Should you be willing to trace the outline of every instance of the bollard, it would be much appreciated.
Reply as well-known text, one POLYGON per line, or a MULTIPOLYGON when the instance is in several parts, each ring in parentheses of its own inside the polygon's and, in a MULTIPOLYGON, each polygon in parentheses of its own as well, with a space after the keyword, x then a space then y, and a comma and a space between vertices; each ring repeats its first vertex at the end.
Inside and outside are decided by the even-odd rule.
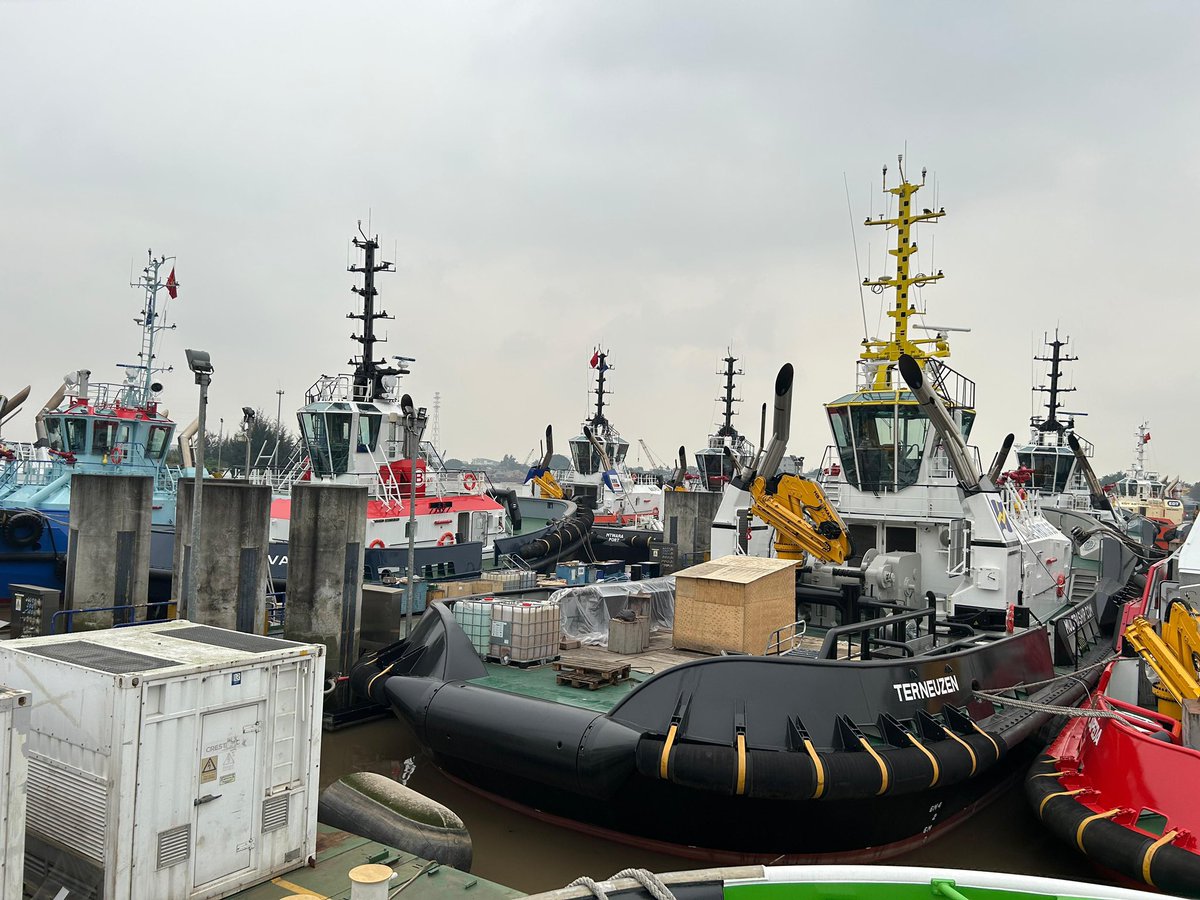
POLYGON ((395 873, 389 866, 375 864, 367 864, 356 867, 348 873, 351 880, 351 889, 350 900, 388 900, 389 884, 395 873))

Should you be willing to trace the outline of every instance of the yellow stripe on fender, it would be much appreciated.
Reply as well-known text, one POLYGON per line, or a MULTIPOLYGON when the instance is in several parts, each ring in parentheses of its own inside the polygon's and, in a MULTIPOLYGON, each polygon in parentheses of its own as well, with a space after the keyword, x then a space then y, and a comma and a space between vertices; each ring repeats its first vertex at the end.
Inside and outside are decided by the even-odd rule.
POLYGON ((1144 855, 1142 865, 1142 878, 1145 883, 1155 888, 1156 886, 1151 876, 1151 866, 1154 856, 1161 847, 1174 841, 1180 832, 1173 830, 1164 835, 1148 847, 1144 855))
POLYGON ((972 725, 978 733, 982 735, 990 741, 995 750, 997 760, 999 760, 1001 755, 997 742, 991 735, 986 732, 976 723, 972 721, 972 725))
POLYGON ((977 766, 977 758, 973 749, 970 745, 951 730, 943 726, 944 733, 963 747, 969 755, 971 762, 971 768, 968 777, 974 776, 977 766))
POLYGON ((919 749, 928 759, 932 768, 932 778, 929 787, 934 787, 940 779, 940 771, 938 763, 934 755, 925 747, 920 742, 913 734, 907 734, 913 745, 919 749))
POLYGON ((823 795, 825 788, 825 772, 823 764, 810 739, 805 738, 804 743, 805 749, 812 761, 814 768, 816 780, 816 786, 811 799, 818 799, 823 795))
POLYGON ((1052 799, 1065 796, 1070 797, 1083 793, 1086 789, 1081 788, 1073 790, 1056 792, 1047 795, 1040 803, 1038 812, 1040 818, 1048 802, 1052 799))
POLYGON ((668 777, 668 769, 669 757, 678 729, 678 724, 672 724, 669 729, 664 745, 660 760, 660 778, 666 780, 668 777))
POLYGON ((1097 820, 1114 818, 1121 810, 1120 806, 1105 812, 1092 815, 1087 817, 1081 821, 1078 827, 1076 835, 1076 842, 1081 852, 1085 852, 1083 845, 1083 837, 1086 827, 1093 822, 1097 820))
POLYGON ((879 754, 872 748, 866 738, 860 738, 860 743, 864 749, 875 761, 878 765, 881 773, 881 786, 876 796, 882 796, 887 790, 889 786, 889 775, 886 764, 879 754))
POLYGON ((746 742, 744 733, 738 733, 737 738, 737 747, 738 767, 736 793, 739 796, 744 794, 746 781, 746 742))

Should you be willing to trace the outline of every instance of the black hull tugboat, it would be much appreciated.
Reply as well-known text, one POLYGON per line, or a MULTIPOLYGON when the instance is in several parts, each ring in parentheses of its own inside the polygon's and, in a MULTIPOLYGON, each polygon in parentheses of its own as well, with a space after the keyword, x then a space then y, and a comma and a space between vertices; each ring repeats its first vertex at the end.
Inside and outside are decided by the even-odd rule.
MULTIPOLYGON (((1003 710, 974 698, 974 691, 1001 691, 1015 684, 1053 679, 1055 673, 1045 633, 1038 628, 1003 637, 974 636, 945 642, 929 653, 900 659, 843 660, 794 656, 718 656, 681 661, 627 690, 582 691, 568 687, 553 689, 527 669, 528 693, 499 681, 445 606, 435 602, 411 637, 362 664, 353 675, 356 688, 398 712, 443 771, 497 798, 610 838, 713 861, 864 861, 886 858, 927 841, 933 833, 951 827, 1029 766, 1036 749, 1030 739, 1049 717, 1026 709, 1003 710)), ((1080 683, 1068 679, 1028 695, 1030 701, 1056 705, 1078 703, 1085 690, 1080 683)), ((859 635, 867 647, 877 627, 859 635)))
MULTIPOLYGON (((946 528, 949 540, 923 555, 920 542, 901 543, 894 521, 865 552, 817 482, 780 470, 789 435, 793 369, 784 365, 775 383, 773 434, 749 466, 736 461, 714 523, 713 547, 729 539, 728 555, 677 574, 673 624, 633 650, 608 635, 608 650, 578 648, 554 665, 523 667, 493 663, 495 627, 479 642, 465 612, 433 603, 411 637, 362 660, 351 677, 357 691, 394 709, 443 771, 503 802, 605 837, 717 862, 863 862, 889 858, 951 828, 1020 776, 1032 761, 1056 709, 1080 703, 1113 648, 1099 631, 1096 592, 1072 597, 1078 567, 1072 541, 1039 515, 1036 498, 981 472, 963 438, 963 416, 974 411, 955 404, 948 368, 932 357, 949 353, 944 340, 907 339, 908 288, 934 277, 908 276, 909 225, 941 214, 910 215, 908 202, 918 186, 901 181, 895 225, 900 234, 896 279, 898 336, 871 349, 874 381, 864 397, 840 405, 863 406, 878 438, 884 425, 900 420, 921 445, 903 448, 896 428, 889 459, 911 462, 917 490, 926 490, 921 472, 939 466, 938 490, 957 505, 959 520, 936 521, 910 523, 912 530, 946 528), (743 572, 756 568, 782 576, 782 599, 759 635, 737 647, 706 647, 685 635, 685 586, 718 570, 743 572)), ((898 486, 873 492, 894 506, 898 486)), ((712 624, 708 634, 724 640, 721 626, 712 624)), ((863 445, 877 462, 885 451, 863 445)))

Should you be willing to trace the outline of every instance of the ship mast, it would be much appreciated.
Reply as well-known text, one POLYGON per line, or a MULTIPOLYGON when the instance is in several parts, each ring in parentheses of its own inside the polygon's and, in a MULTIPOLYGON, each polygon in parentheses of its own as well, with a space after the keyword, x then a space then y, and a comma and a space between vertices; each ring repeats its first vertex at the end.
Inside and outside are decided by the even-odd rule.
POLYGON ((1061 387, 1059 383, 1062 377, 1061 364, 1065 362, 1077 361, 1078 357, 1066 355, 1062 352, 1069 340, 1059 340, 1058 331, 1053 341, 1046 340, 1046 344, 1050 349, 1050 356, 1035 356, 1034 360, 1050 362, 1049 386, 1035 386, 1034 391, 1049 394, 1046 407, 1050 413, 1039 422, 1034 423, 1039 431, 1062 433, 1067 426, 1058 420, 1057 414, 1062 405, 1059 401, 1060 394, 1072 392, 1077 388, 1061 387))
POLYGON ((744 375, 744 369, 734 369, 737 358, 733 357, 731 348, 724 359, 725 369, 716 373, 725 375, 724 394, 716 399, 724 405, 723 424, 718 431, 718 435, 725 437, 737 437, 738 433, 732 424, 732 418, 735 414, 733 404, 741 402, 740 398, 734 398, 734 375, 744 375))
POLYGON ((1137 479, 1142 479, 1145 475, 1145 466, 1144 462, 1145 452, 1145 445, 1149 442, 1150 436, 1148 432, 1148 422, 1143 422, 1138 426, 1133 477, 1137 479))
POLYGON ((597 383, 595 391, 596 395, 596 410, 590 421, 592 428, 596 429, 601 426, 607 427, 609 423, 603 413, 605 390, 605 374, 609 367, 606 361, 607 357, 607 351, 597 351, 597 383))
POLYGON ((375 360, 374 345, 387 339, 375 337, 374 322, 378 319, 394 319, 384 311, 375 312, 375 298, 378 293, 375 287, 375 273, 380 272, 395 272, 395 265, 391 262, 376 259, 379 246, 377 237, 367 238, 359 221, 359 236, 352 239, 354 246, 364 251, 364 261, 362 266, 348 265, 348 271, 363 274, 363 287, 351 287, 363 300, 363 312, 347 314, 347 318, 363 320, 363 334, 350 336, 362 345, 362 355, 348 361, 356 366, 354 374, 354 397, 356 401, 370 401, 379 399, 383 396, 382 379, 386 376, 407 374, 407 368, 386 366, 384 360, 375 360))
POLYGON ((895 277, 885 276, 877 279, 865 278, 863 284, 878 293, 888 289, 895 289, 895 303, 887 313, 894 320, 893 333, 889 340, 864 338, 860 361, 875 366, 875 372, 871 380, 871 390, 892 390, 898 387, 892 374, 901 355, 908 354, 922 364, 929 358, 950 356, 948 340, 941 334, 934 338, 915 339, 909 338, 909 319, 915 312, 910 301, 910 289, 941 280, 944 274, 940 270, 934 275, 910 274, 910 258, 918 249, 912 238, 912 226, 919 222, 936 221, 945 215, 944 207, 936 211, 926 208, 920 214, 912 211, 912 196, 925 185, 926 170, 922 169, 920 185, 908 182, 903 167, 903 156, 898 156, 901 183, 893 188, 886 187, 887 167, 883 168, 884 192, 898 197, 899 204, 895 217, 888 217, 883 213, 876 219, 866 218, 865 225, 879 225, 896 229, 896 247, 887 252, 897 260, 895 277))
MULTIPOLYGON (((167 261, 174 262, 175 257, 153 257, 152 250, 148 250, 148 263, 137 280, 130 283, 131 288, 141 288, 145 294, 144 306, 138 317, 133 320, 142 328, 142 339, 137 364, 122 364, 121 367, 141 375, 137 378, 136 392, 132 390, 128 393, 129 405, 143 407, 149 404, 155 389, 154 375, 159 373, 171 371, 171 367, 154 366, 156 338, 161 331, 174 329, 175 325, 167 325, 157 307, 157 292, 168 286, 161 278, 161 270, 167 261)), ((173 281, 171 288, 177 287, 178 283, 173 281)))

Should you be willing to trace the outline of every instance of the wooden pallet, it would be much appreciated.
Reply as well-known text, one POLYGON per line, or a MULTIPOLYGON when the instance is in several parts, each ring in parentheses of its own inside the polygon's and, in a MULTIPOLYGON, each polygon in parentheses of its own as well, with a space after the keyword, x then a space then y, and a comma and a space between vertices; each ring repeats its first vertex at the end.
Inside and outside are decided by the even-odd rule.
POLYGON ((553 663, 553 667, 556 672, 556 683, 560 685, 569 685, 576 688, 586 688, 594 690, 621 682, 630 676, 631 664, 606 666, 600 665, 593 666, 565 660, 553 663))

